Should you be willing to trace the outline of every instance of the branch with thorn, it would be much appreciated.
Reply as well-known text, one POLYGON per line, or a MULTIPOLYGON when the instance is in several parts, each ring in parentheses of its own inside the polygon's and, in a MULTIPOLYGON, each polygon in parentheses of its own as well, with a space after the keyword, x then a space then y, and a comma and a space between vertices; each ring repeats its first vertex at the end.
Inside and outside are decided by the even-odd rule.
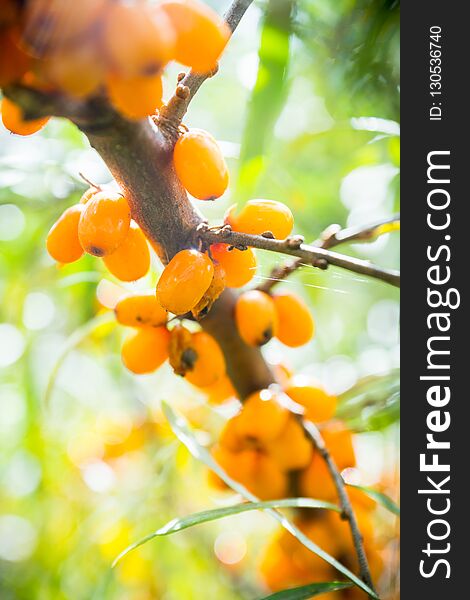
POLYGON ((396 287, 400 287, 400 272, 380 267, 367 261, 351 257, 328 250, 319 246, 304 244, 302 236, 292 236, 282 240, 274 239, 269 231, 262 235, 255 235, 232 231, 230 226, 226 225, 216 228, 210 228, 203 222, 197 229, 197 235, 199 240, 208 245, 222 242, 240 249, 251 247, 263 250, 285 254, 297 257, 296 265, 307 264, 325 270, 331 265, 385 282, 396 287))
MULTIPOLYGON (((318 239, 310 245, 321 249, 322 248, 326 250, 345 243, 370 241, 382 233, 399 229, 400 223, 400 215, 398 214, 392 217, 375 221, 362 226, 358 226, 343 228, 339 225, 335 224, 331 225, 322 232, 318 239)), ((302 258, 297 258, 274 267, 266 281, 257 287, 258 290, 268 293, 274 288, 276 284, 285 279, 306 263, 302 258)))

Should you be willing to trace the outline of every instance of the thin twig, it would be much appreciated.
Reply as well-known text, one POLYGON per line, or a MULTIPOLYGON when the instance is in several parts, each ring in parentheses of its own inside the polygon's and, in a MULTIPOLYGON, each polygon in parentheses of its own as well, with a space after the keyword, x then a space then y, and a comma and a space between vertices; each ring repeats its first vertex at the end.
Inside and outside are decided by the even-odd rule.
MULTIPOLYGON (((175 93, 161 110, 158 119, 159 124, 164 131, 167 130, 170 134, 174 134, 187 111, 190 102, 204 81, 213 76, 217 70, 205 74, 195 73, 191 70, 180 80, 175 93)), ((235 0, 224 15, 224 19, 228 25, 232 33, 234 32, 253 0, 235 0)))
MULTIPOLYGON (((343 243, 348 243, 356 241, 367 241, 374 238, 379 227, 392 223, 399 222, 400 215, 398 214, 390 218, 378 220, 367 224, 364 226, 355 226, 346 228, 342 228, 338 225, 331 225, 322 232, 318 239, 310 245, 325 249, 329 249, 343 243)), ((283 264, 274 267, 271 272, 268 279, 257 287, 258 290, 268 293, 281 281, 282 281, 302 266, 305 262, 300 258, 287 261, 283 264)))
POLYGON ((348 521, 355 549, 358 559, 361 579, 374 591, 375 591, 364 547, 362 534, 360 532, 355 514, 348 495, 346 491, 344 481, 330 453, 327 448, 319 430, 312 422, 305 419, 301 419, 302 426, 318 452, 324 461, 333 480, 339 499, 342 512, 342 518, 348 521))
POLYGON ((249 247, 295 256, 301 260, 303 264, 309 264, 324 270, 332 265, 386 282, 396 287, 400 287, 400 272, 379 267, 367 261, 351 257, 310 245, 304 244, 301 236, 295 236, 280 240, 258 235, 253 235, 234 231, 228 226, 224 226, 217 229, 209 229, 205 223, 198 227, 198 237, 208 245, 221 242, 229 244, 241 249, 249 247))

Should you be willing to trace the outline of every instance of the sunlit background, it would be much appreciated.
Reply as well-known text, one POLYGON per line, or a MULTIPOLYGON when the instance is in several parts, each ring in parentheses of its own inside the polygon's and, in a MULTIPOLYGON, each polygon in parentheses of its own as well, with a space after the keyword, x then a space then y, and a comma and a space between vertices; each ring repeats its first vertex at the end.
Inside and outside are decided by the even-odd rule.
MULTIPOLYGON (((196 462, 178 442, 160 412, 162 399, 186 415, 204 445, 213 442, 231 406, 209 406, 204 395, 163 366, 155 375, 133 376, 120 363, 119 348, 126 331, 115 326, 110 309, 123 290, 152 289, 161 266, 155 256, 153 274, 134 284, 117 283, 100 262, 87 255, 76 263, 59 269, 45 252, 45 234, 62 211, 78 199, 86 186, 78 173, 99 184, 111 180, 105 165, 74 126, 54 118, 39 135, 22 139, 0 127, 0 593, 2 600, 116 599, 147 600, 255 599, 264 592, 256 567, 259 553, 276 527, 267 514, 251 513, 208 524, 148 544, 127 557, 112 573, 109 566, 123 547, 175 517, 235 501, 233 495, 213 491, 207 484, 206 467, 196 462)), ((203 86, 191 106, 185 125, 205 128, 219 140, 231 170, 231 190, 215 203, 197 203, 212 223, 220 223, 226 207, 239 198, 267 197, 289 204, 296 218, 296 232, 313 241, 329 224, 354 225, 393 215, 398 209, 399 128, 398 123, 398 11, 395 1, 303 0, 297 4, 292 24, 275 16, 286 2, 272 0, 252 5, 230 44, 217 76, 203 86), (263 29, 263 11, 272 15, 263 29)), ((359 432, 355 439, 359 468, 348 476, 358 483, 380 487, 396 499, 398 480, 397 392, 399 296, 395 288, 334 268, 325 272, 306 266, 279 287, 296 291, 309 301, 318 327, 314 341, 299 349, 289 349, 272 340, 264 350, 270 363, 285 363, 298 374, 313 375, 330 392, 342 396, 339 412, 359 432)), ((392 232, 370 243, 341 248, 351 254, 395 269, 399 261, 398 235, 392 232)), ((386 585, 391 598, 396 587, 396 541, 388 539, 386 585)), ((261 266, 254 282, 261 282, 283 257, 257 253, 261 266)), ((174 64, 165 75, 165 98, 171 94, 179 68, 174 64)), ((379 507, 377 519, 393 529, 395 521, 379 507)), ((210 2, 221 13, 227 2, 210 2)))

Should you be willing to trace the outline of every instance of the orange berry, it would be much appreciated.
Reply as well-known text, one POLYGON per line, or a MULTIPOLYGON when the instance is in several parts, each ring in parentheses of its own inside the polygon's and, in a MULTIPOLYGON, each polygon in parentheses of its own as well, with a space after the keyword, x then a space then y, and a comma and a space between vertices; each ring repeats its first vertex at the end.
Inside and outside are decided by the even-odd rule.
POLYGON ((218 405, 236 398, 236 392, 228 376, 226 375, 210 386, 205 386, 201 389, 207 396, 208 403, 218 405))
POLYGON ((148 76, 141 76, 127 77, 115 74, 110 74, 107 79, 107 91, 111 102, 116 109, 124 116, 130 119, 139 119, 155 113, 156 109, 160 107, 162 100, 162 83, 160 74, 148 76))
POLYGON ((168 16, 177 34, 174 59, 178 62, 191 67, 195 72, 204 73, 211 71, 217 66, 217 62, 230 37, 230 29, 223 19, 208 6, 194 0, 166 0, 159 6, 168 16))
POLYGON ((244 450, 240 452, 231 452, 219 446, 212 450, 215 459, 228 475, 243 485, 256 496, 263 500, 282 498, 286 495, 288 483, 286 475, 281 471, 270 457, 262 453, 255 450, 244 450))
POLYGON ((326 446, 339 469, 342 470, 348 467, 353 467, 356 463, 355 454, 353 444, 353 437, 352 432, 339 422, 335 422, 327 425, 321 431, 326 446))
POLYGON ((78 237, 78 226, 83 207, 81 204, 77 204, 65 210, 64 212, 52 227, 48 233, 46 243, 47 251, 53 259, 60 263, 70 263, 79 259, 83 254, 83 250, 78 237))
POLYGON ((24 10, 23 20, 24 24, 22 42, 28 52, 34 56, 41 57, 61 52, 66 48, 79 43, 86 44, 85 36, 93 34, 99 20, 105 13, 110 4, 109 0, 80 0, 79 6, 73 7, 71 3, 63 0, 27 0, 26 6, 24 10))
POLYGON ((104 78, 104 66, 100 59, 100 56, 96 48, 87 44, 85 44, 79 47, 64 51, 57 56, 44 62, 42 66, 43 74, 46 80, 66 93, 79 98, 91 95, 98 87, 102 82, 104 78))
POLYGON ((335 414, 337 402, 337 398, 328 394, 322 389, 316 386, 303 383, 300 377, 297 384, 295 377, 293 383, 284 390, 291 399, 305 408, 305 417, 315 423, 331 419, 335 414))
POLYGON ((205 316, 210 310, 212 306, 221 294, 225 288, 225 271, 220 265, 216 264, 214 266, 214 274, 210 285, 201 299, 191 311, 195 319, 199 320, 205 316))
POLYGON ((234 205, 227 210, 224 219, 225 223, 230 225, 234 231, 260 235, 265 232, 269 231, 278 239, 284 239, 290 235, 294 223, 293 216, 290 210, 285 204, 271 200, 257 200, 249 200, 237 214, 236 210, 236 205, 234 205))
POLYGON ((278 437, 266 445, 266 452, 276 463, 282 470, 296 470, 305 468, 310 463, 313 452, 313 447, 311 442, 306 436, 300 424, 294 417, 289 417, 287 424, 278 437))
POLYGON ((121 194, 107 191, 95 193, 85 205, 79 223, 78 234, 82 247, 86 252, 95 256, 104 256, 112 253, 124 242, 129 230, 131 217, 127 201, 121 194))
POLYGON ((336 488, 326 465, 323 459, 318 453, 314 453, 312 460, 309 466, 300 474, 299 483, 300 494, 304 496, 327 501, 334 501, 338 498, 336 488))
POLYGON ((184 327, 180 326, 174 328, 171 333, 170 352, 170 363, 176 373, 183 376, 191 383, 199 387, 211 386, 225 376, 225 358, 219 346, 213 337, 202 331, 191 334, 184 327))
POLYGON ((225 272, 225 282, 228 287, 238 288, 247 284, 255 276, 257 263, 255 254, 253 248, 248 248, 245 250, 240 250, 223 243, 211 245, 210 249, 213 259, 222 266, 225 272))
POLYGON ((30 62, 30 58, 17 46, 15 33, 11 30, 0 31, 0 55, 2 59, 0 62, 0 87, 4 87, 21 79, 28 69, 30 62))
POLYGON ((159 73, 164 66, 172 59, 175 37, 172 25, 165 12, 156 7, 152 9, 147 5, 141 2, 134 4, 127 4, 120 2, 114 2, 106 16, 103 37, 103 43, 111 65, 112 71, 128 77, 153 76, 159 73))
POLYGON ((146 275, 150 267, 150 251, 145 236, 139 226, 132 220, 127 235, 124 240, 113 253, 104 257, 104 262, 109 271, 116 277, 122 281, 128 282, 137 280, 146 275))
POLYGON ((232 452, 239 452, 246 449, 262 449, 260 444, 257 444, 257 441, 248 440, 242 435, 240 435, 237 429, 237 422, 239 419, 239 413, 226 422, 220 433, 218 442, 219 446, 232 452))
POLYGON ((95 187, 91 186, 83 193, 80 199, 80 203, 82 204, 86 204, 95 194, 101 191, 101 190, 95 187))
POLYGON ((223 156, 215 139, 207 132, 201 129, 191 129, 179 137, 175 145, 173 159, 176 173, 183 186, 193 196, 201 200, 213 200, 221 196, 227 188, 229 179, 228 169, 223 156))
POLYGON ((165 326, 159 327, 148 327, 140 329, 127 338, 123 344, 121 352, 122 360, 125 366, 131 371, 137 374, 143 374, 152 372, 159 368, 168 357, 168 353, 169 339, 170 335, 165 326))
POLYGON ((250 290, 240 295, 237 301, 235 309, 235 316, 238 332, 247 345, 260 346, 267 343, 277 332, 278 321, 274 303, 271 297, 266 293, 256 290, 250 290))
POLYGON ((286 345, 292 347, 297 347, 305 344, 313 337, 315 328, 314 321, 307 305, 301 298, 294 294, 289 292, 284 292, 273 295, 273 299, 278 317, 278 327, 276 335, 281 342, 286 345))
POLYGON ((187 249, 181 251, 174 256, 165 268, 157 284, 157 297, 162 306, 167 310, 177 315, 185 314, 195 307, 211 284, 214 273, 214 266, 209 256, 194 249, 187 249))
POLYGON ((239 436, 256 440, 263 443, 272 441, 279 436, 287 424, 289 417, 289 413, 287 409, 280 404, 275 394, 269 390, 261 390, 250 395, 244 403, 242 409, 235 419, 235 430, 239 436))
POLYGON ((12 133, 25 136, 33 134, 42 129, 49 120, 49 117, 31 120, 25 120, 20 107, 5 97, 1 100, 1 114, 3 125, 12 133))
POLYGON ((145 294, 135 294, 127 296, 118 301, 114 309, 117 321, 121 324, 126 326, 137 327, 149 326, 154 327, 162 325, 167 321, 167 313, 159 304, 154 293, 149 293, 145 294))
MULTIPOLYGON (((326 581, 333 578, 329 574, 328 565, 324 562, 325 568, 311 573, 300 567, 292 561, 291 555, 284 550, 279 542, 279 538, 275 538, 264 551, 259 566, 260 575, 266 586, 273 592, 304 584, 313 581, 326 581)), ((329 594, 323 594, 324 600, 330 600, 329 594)), ((338 600, 336 597, 331 600, 338 600)))

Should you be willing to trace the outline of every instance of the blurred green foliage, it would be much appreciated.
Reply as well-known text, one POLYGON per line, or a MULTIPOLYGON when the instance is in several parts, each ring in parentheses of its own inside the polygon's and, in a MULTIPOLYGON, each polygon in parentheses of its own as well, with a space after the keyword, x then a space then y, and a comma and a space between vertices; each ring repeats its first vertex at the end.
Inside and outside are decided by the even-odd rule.
MULTIPOLYGON (((76 128, 62 120, 52 120, 42 133, 23 140, 0 130, 0 598, 7 600, 163 599, 167 600, 250 599, 263 594, 256 572, 256 558, 273 526, 268 517, 252 512, 159 540, 132 554, 111 574, 109 563, 126 545, 171 519, 227 501, 206 486, 205 471, 176 442, 161 414, 160 403, 164 399, 182 410, 207 444, 219 428, 226 410, 207 406, 203 395, 173 376, 166 366, 153 376, 133 377, 120 366, 119 348, 124 333, 111 323, 99 325, 63 359, 47 408, 43 401, 49 378, 69 336, 105 309, 100 303, 109 300, 111 278, 99 260, 88 257, 59 270, 47 256, 43 243, 49 227, 64 209, 76 201, 85 187, 79 172, 99 183, 109 181, 107 169, 76 128)), ((217 77, 204 84, 193 103, 185 124, 206 128, 218 138, 230 164, 232 184, 228 195, 215 203, 197 205, 216 224, 233 200, 256 196, 287 202, 295 214, 296 231, 312 241, 329 223, 357 224, 392 215, 398 208, 399 126, 398 3, 390 0, 300 0, 297 4, 271 0, 251 7, 230 44, 217 77)), ((398 367, 398 292, 380 283, 335 269, 322 272, 306 266, 281 286, 299 291, 311 304, 317 324, 316 340, 301 349, 289 350, 272 341, 264 351, 271 362, 287 362, 297 373, 313 375, 332 392, 342 394, 369 376, 388 375, 398 367)), ((380 406, 395 407, 374 421, 359 401, 349 397, 345 412, 355 403, 363 408, 348 417, 363 433, 356 438, 363 484, 373 485, 383 478, 396 483, 397 448, 395 386, 384 378, 380 388, 380 406)), ((399 260, 398 236, 391 233, 374 242, 340 249, 384 266, 396 267, 399 260)), ((261 265, 256 281, 261 281, 283 257, 259 254, 261 265)), ((147 289, 153 286, 160 267, 154 258, 154 274, 126 289, 147 289)), ((171 93, 179 66, 170 67, 164 84, 167 97, 171 93)), ((212 2, 221 12, 226 3, 212 2)))

